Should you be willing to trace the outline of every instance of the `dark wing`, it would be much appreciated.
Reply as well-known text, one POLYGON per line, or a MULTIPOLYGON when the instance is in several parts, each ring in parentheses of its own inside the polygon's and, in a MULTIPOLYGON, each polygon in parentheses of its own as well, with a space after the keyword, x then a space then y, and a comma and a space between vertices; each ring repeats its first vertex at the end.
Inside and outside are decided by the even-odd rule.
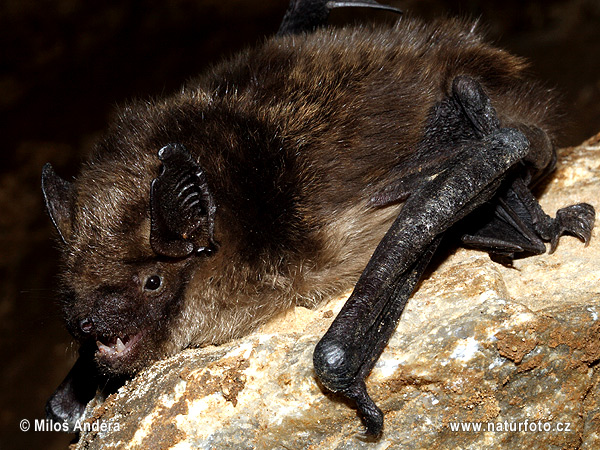
POLYGON ((401 14, 403 12, 396 8, 378 3, 374 0, 354 0, 338 1, 316 0, 291 0, 278 31, 277 35, 295 34, 312 31, 326 23, 331 10, 336 8, 353 7, 358 7, 385 10, 401 14))
POLYGON ((94 354, 94 349, 89 346, 80 348, 78 359, 65 378, 47 402, 46 405, 46 417, 57 423, 66 423, 69 428, 68 432, 75 432, 75 427, 76 423, 81 417, 87 404, 96 394, 100 381, 100 376, 93 360, 94 354))
MULTIPOLYGON (((515 128, 501 128, 495 111, 481 86, 471 78, 460 76, 453 81, 451 96, 435 106, 424 139, 424 145, 435 146, 449 144, 459 145, 459 150, 441 166, 437 163, 435 172, 413 192, 408 194, 400 182, 374 199, 374 204, 385 204, 394 201, 394 192, 405 202, 398 217, 378 246, 345 305, 315 349, 314 356, 315 371, 324 386, 355 401, 365 423, 367 434, 377 436, 383 429, 383 414, 368 395, 364 381, 382 352, 395 328, 406 302, 427 266, 432 255, 445 232, 456 223, 487 202, 505 208, 508 212, 496 215, 465 239, 481 243, 488 250, 492 249, 497 253, 509 253, 521 244, 524 236, 532 241, 551 240, 554 244, 564 231, 574 233, 588 242, 593 224, 594 210, 589 204, 569 206, 556 220, 545 215, 523 181, 530 178, 522 161, 537 153, 549 160, 547 153, 554 151, 552 147, 530 151, 529 137, 515 128)), ((533 250, 542 250, 534 245, 533 250)))

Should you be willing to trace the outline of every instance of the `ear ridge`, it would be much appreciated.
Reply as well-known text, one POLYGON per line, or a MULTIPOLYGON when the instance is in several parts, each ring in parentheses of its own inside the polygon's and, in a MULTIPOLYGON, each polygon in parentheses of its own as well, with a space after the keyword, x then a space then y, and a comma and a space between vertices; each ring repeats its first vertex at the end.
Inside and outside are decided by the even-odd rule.
POLYGON ((193 252, 194 248, 192 243, 187 241, 181 236, 171 230, 168 224, 168 218, 161 212, 160 195, 158 187, 159 178, 155 178, 152 182, 151 187, 150 201, 151 211, 151 224, 150 243, 154 252, 161 255, 175 258, 188 256, 193 252))
POLYGON ((42 170, 42 174, 41 185, 47 211, 51 219, 63 242, 66 244, 71 237, 73 216, 73 201, 74 199, 72 183, 63 179, 56 174, 50 163, 46 163, 42 170))
POLYGON ((151 223, 150 243, 153 250, 158 254, 169 257, 178 258, 190 256, 194 251, 198 252, 216 249, 213 235, 216 206, 209 188, 205 173, 183 145, 179 144, 169 144, 158 151, 158 157, 163 163, 162 171, 159 176, 152 181, 150 195, 151 223))

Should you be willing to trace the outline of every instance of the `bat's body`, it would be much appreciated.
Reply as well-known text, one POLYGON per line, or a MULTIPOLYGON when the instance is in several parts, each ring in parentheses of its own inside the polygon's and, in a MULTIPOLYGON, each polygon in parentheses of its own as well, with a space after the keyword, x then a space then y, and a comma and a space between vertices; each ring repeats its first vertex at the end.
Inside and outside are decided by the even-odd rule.
MULTIPOLYGON (((363 274, 352 298, 360 298, 358 307, 349 306, 341 329, 330 331, 315 355, 316 370, 326 386, 357 400, 371 433, 380 431, 368 415, 376 415, 361 384, 388 339, 374 337, 367 350, 352 347, 352 324, 365 322, 355 332, 363 336, 375 321, 392 330, 397 318, 385 319, 385 307, 367 320, 361 311, 365 299, 407 298, 446 228, 497 195, 526 223, 530 247, 507 237, 483 219, 463 240, 502 256, 544 252, 541 240, 556 240, 564 230, 588 240, 594 216, 590 206, 575 205, 565 221, 547 222, 529 199, 527 185, 552 169, 555 161, 553 99, 549 91, 527 80, 524 61, 485 44, 467 24, 452 20, 427 25, 405 18, 393 28, 319 30, 312 33, 285 33, 216 67, 169 98, 125 107, 74 184, 63 182, 47 166, 44 171, 44 188, 48 209, 63 239, 65 269, 62 279, 68 329, 93 353, 102 373, 112 376, 132 373, 152 362, 188 347, 223 342, 245 334, 292 305, 312 305, 351 288, 363 274), (365 351, 373 355, 370 361, 338 361, 365 351), (498 167, 477 166, 489 154, 498 167), (343 335, 351 349, 336 344, 336 333, 343 335), (419 218, 414 224, 402 216, 409 213, 419 218), (515 196, 520 198, 527 208, 516 207, 515 196), (431 223, 432 231, 414 234, 431 223), (383 237, 380 249, 366 265, 383 237)), ((70 415, 67 386, 54 397, 51 413, 61 417, 70 415)))

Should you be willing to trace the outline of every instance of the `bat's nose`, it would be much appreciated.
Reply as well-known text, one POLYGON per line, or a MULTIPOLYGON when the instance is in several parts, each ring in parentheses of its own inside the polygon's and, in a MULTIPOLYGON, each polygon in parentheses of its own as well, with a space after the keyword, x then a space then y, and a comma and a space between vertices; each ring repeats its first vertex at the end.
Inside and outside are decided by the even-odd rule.
POLYGON ((79 323, 79 327, 84 334, 90 334, 92 333, 94 329, 94 324, 91 318, 84 318, 86 319, 82 319, 79 323))

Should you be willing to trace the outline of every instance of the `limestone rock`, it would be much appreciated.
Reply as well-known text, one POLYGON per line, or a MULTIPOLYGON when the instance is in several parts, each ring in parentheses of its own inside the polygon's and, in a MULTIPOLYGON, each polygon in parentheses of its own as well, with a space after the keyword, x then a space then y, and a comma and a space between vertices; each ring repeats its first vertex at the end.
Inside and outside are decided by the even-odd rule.
MULTIPOLYGON (((328 449, 392 448, 415 449, 431 448, 448 449, 467 448, 600 449, 600 265, 600 240, 596 229, 587 249, 575 238, 563 237, 556 252, 516 261, 513 269, 493 263, 486 254, 460 249, 441 263, 411 298, 396 332, 367 381, 368 390, 385 414, 385 432, 378 442, 366 441, 359 433, 361 425, 353 406, 320 388, 312 368, 312 350, 345 300, 341 299, 314 310, 296 308, 250 336, 223 346, 188 350, 148 368, 101 404, 89 404, 86 414, 92 430, 82 434, 77 449, 143 448, 328 449)), ((540 202, 550 214, 565 205, 586 200, 600 210, 600 135, 577 148, 564 150, 559 170, 546 186, 540 202)))

